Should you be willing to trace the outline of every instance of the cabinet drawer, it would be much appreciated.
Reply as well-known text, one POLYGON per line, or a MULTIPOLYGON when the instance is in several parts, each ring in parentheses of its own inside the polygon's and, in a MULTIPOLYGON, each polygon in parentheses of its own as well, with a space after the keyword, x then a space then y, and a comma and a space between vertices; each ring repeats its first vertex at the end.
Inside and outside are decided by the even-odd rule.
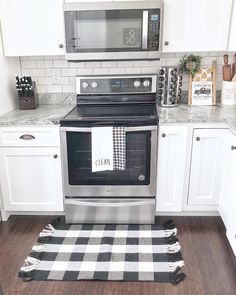
POLYGON ((34 147, 35 146, 60 146, 60 137, 59 126, 54 127, 6 127, 0 128, 0 146, 28 146, 34 147))

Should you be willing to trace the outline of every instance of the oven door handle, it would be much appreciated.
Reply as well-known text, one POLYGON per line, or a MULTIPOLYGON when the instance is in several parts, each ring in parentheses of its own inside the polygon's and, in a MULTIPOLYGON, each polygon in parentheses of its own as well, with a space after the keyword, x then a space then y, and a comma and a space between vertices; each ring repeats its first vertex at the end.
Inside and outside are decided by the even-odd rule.
MULTIPOLYGON (((143 131, 157 131, 158 126, 156 125, 152 125, 154 126, 141 126, 129 127, 125 127, 126 132, 143 131)), ((92 132, 92 127, 60 127, 60 130, 64 132, 92 132)), ((99 128, 98 126, 97 128, 99 128)))
POLYGON ((133 206, 148 205, 152 205, 154 201, 154 199, 144 200, 137 201, 133 201, 125 202, 125 199, 124 202, 100 202, 98 199, 96 202, 92 201, 85 201, 69 199, 66 199, 66 204, 75 205, 87 206, 94 207, 120 207, 133 206))

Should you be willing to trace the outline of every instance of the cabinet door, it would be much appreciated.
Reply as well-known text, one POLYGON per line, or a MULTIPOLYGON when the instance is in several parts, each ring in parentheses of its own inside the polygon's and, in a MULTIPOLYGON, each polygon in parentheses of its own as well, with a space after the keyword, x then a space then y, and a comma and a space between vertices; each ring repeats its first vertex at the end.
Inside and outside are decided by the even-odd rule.
POLYGON ((176 52, 199 51, 218 51, 227 49, 228 36, 230 21, 232 0, 177 0, 164 0, 164 12, 163 35, 163 43, 162 52, 176 52))
POLYGON ((62 211, 63 209, 62 180, 61 171, 60 148, 0 148, 0 177, 3 199, 4 211, 62 211))
MULTIPOLYGON (((206 206, 206 209, 211 210, 210 206, 219 206, 219 199, 222 177, 222 172, 224 160, 225 153, 224 152, 224 140, 226 129, 194 129, 193 134, 192 151, 189 186, 188 205, 201 205, 206 206)), ((215 208, 211 208, 214 210, 215 208)))
POLYGON ((236 51, 236 37, 235 39, 236 33, 236 3, 234 0, 233 5, 233 7, 231 19, 230 33, 229 38, 229 46, 228 50, 231 51, 236 51))
POLYGON ((161 126, 159 130, 158 155, 157 182, 156 210, 157 211, 182 211, 182 206, 184 190, 184 184, 186 160, 187 128, 188 127, 182 126, 161 126))
POLYGON ((223 174, 223 178, 221 190, 221 194, 219 210, 221 216, 224 222, 226 229, 226 233, 229 241, 236 256, 236 184, 235 180, 236 172, 236 136, 230 131, 228 131, 226 143, 226 151, 225 149, 226 154, 225 167, 223 174))
POLYGON ((64 54, 64 49, 59 47, 64 46, 64 33, 62 0, 5 0, 1 0, 0 8, 1 12, 1 22, 5 56, 16 56, 39 55, 60 55, 64 54))

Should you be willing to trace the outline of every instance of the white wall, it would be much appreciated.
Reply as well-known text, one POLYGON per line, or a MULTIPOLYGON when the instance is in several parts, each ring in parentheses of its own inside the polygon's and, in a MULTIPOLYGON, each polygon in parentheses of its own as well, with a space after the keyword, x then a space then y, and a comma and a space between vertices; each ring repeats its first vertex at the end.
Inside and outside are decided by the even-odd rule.
POLYGON ((20 75, 21 71, 20 66, 20 60, 17 56, 17 58, 6 58, 5 59, 3 50, 1 34, 1 29, 0 32, 0 115, 1 115, 17 107, 17 98, 15 86, 15 76, 16 74, 20 75))

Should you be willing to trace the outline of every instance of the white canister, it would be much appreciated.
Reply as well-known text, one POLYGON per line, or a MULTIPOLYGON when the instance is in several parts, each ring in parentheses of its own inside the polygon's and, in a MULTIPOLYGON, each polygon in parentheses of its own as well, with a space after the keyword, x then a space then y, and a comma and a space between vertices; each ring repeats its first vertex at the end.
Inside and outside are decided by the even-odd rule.
POLYGON ((226 81, 222 81, 222 87, 221 104, 224 105, 236 105, 236 82, 226 81))

